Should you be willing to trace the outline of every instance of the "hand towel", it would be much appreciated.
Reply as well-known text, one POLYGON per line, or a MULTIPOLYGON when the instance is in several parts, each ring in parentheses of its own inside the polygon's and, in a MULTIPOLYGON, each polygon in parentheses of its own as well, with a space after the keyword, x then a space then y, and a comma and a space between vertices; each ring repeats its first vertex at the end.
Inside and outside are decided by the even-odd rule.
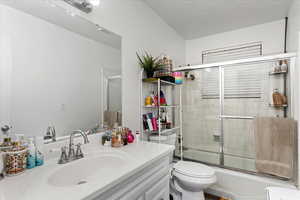
POLYGON ((291 119, 281 118, 263 117, 259 117, 254 120, 254 128, 256 151, 256 168, 258 172, 260 172, 286 178, 291 178, 293 175, 293 163, 295 152, 297 122, 291 119))

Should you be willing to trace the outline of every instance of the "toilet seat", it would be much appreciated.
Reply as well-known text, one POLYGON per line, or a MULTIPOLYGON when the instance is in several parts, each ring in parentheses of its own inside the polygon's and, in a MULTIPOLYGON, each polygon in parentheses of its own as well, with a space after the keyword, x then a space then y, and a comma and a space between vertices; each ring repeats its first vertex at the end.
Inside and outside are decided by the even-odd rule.
POLYGON ((217 181, 217 177, 216 177, 214 169, 207 166, 199 163, 183 161, 180 161, 174 165, 172 169, 172 178, 174 185, 175 190, 181 193, 182 200, 205 200, 204 195, 204 190, 217 181))
POLYGON ((175 172, 180 174, 186 176, 193 178, 197 178, 206 179, 211 178, 215 176, 215 171, 211 168, 205 165, 199 163, 184 161, 180 161, 174 165, 173 168, 175 172))

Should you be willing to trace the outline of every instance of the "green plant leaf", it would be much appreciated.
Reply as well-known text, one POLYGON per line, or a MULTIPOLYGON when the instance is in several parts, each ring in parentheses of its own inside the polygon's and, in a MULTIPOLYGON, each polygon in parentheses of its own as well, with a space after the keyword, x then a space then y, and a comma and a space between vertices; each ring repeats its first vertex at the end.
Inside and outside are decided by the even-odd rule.
POLYGON ((137 53, 136 53, 138 60, 138 62, 141 68, 142 68, 147 72, 153 72, 158 69, 158 68, 164 66, 159 63, 158 61, 159 57, 154 57, 149 53, 145 51, 141 56, 137 53))

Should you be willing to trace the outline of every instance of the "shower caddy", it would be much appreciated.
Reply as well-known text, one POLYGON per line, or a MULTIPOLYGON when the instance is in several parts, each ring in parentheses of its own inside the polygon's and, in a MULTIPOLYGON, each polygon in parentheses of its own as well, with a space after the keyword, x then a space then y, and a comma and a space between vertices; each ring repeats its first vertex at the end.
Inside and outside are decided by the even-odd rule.
POLYGON ((159 78, 147 79, 143 79, 143 69, 140 75, 140 128, 141 132, 142 140, 146 140, 149 141, 149 136, 158 136, 158 143, 163 143, 161 138, 166 137, 168 138, 174 134, 176 135, 176 141, 178 142, 179 146, 181 160, 183 156, 182 153, 182 144, 181 146, 183 136, 182 135, 182 85, 176 84, 172 82, 166 81, 159 78), (160 95, 158 95, 158 106, 145 106, 144 86, 150 86, 152 85, 156 88, 157 94, 160 94, 162 87, 166 87, 165 93, 171 88, 171 99, 167 99, 173 104, 164 105, 164 106, 160 105, 160 95), (143 114, 148 112, 156 112, 158 117, 158 131, 148 131, 144 130, 143 123, 143 114), (168 129, 163 129, 161 126, 161 121, 160 116, 163 110, 172 111, 172 128, 168 129), (179 96, 177 100, 177 104, 174 104, 175 100, 175 92, 177 88, 179 93, 177 96, 179 96), (176 117, 177 114, 177 119, 176 117))
MULTIPOLYGON (((282 71, 277 72, 271 71, 273 72, 269 72, 269 76, 271 77, 276 76, 282 77, 283 81, 283 94, 286 98, 288 95, 288 91, 287 87, 288 83, 287 84, 288 78, 287 78, 289 71, 288 72, 288 67, 287 65, 287 69, 282 71)), ((271 107, 273 107, 277 109, 283 109, 285 119, 286 117, 287 119, 288 114, 287 116, 288 110, 288 103, 280 106, 277 106, 271 103, 268 105, 271 107)))

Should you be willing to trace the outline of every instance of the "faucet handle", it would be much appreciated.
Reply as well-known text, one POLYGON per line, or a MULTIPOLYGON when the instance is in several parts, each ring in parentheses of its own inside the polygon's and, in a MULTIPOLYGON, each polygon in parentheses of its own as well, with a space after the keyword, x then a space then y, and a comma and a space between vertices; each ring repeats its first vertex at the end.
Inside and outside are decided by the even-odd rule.
POLYGON ((76 150, 76 157, 77 159, 85 157, 84 156, 84 155, 81 148, 82 144, 80 143, 79 143, 75 146, 77 147, 76 150))
POLYGON ((66 145, 65 147, 64 145, 61 149, 61 154, 60 158, 58 162, 60 164, 64 164, 68 162, 67 149, 66 145))
POLYGON ((69 146, 69 150, 68 159, 70 160, 74 160, 75 158, 75 152, 74 145, 72 142, 69 146))

